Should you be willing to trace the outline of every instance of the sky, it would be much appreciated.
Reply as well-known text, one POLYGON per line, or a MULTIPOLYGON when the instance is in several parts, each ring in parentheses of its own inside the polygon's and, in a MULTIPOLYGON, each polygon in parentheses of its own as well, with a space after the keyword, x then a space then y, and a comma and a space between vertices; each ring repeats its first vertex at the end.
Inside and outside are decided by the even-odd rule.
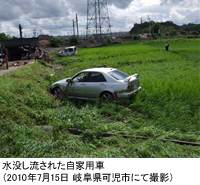
MULTIPOLYGON (((73 33, 72 25, 72 21, 77 13, 79 17, 80 32, 84 35, 86 30, 87 0, 0 0, 0 31, 13 36, 18 36, 18 25, 21 24, 23 28, 24 37, 29 37, 33 36, 33 30, 36 30, 38 34, 61 35, 69 35, 73 33)), ((172 21, 179 25, 190 23, 200 23, 200 0, 108 0, 110 20, 112 28, 112 32, 125 31, 129 31, 135 23, 140 23, 141 19, 146 22, 149 18, 154 21, 172 21)))

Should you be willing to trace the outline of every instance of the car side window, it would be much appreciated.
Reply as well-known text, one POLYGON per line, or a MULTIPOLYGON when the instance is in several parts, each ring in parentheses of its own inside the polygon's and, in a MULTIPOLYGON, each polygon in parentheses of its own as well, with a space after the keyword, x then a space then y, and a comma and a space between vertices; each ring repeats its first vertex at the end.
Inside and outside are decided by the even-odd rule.
POLYGON ((106 80, 104 76, 102 76, 104 75, 98 72, 85 72, 83 73, 82 73, 76 76, 73 80, 73 81, 78 82, 106 82, 106 80))
POLYGON ((75 77, 73 79, 74 82, 87 82, 89 77, 89 73, 81 73, 79 74, 75 77))
POLYGON ((88 79, 87 78, 87 82, 106 82, 106 80, 104 76, 102 76, 104 75, 98 72, 91 72, 88 79))

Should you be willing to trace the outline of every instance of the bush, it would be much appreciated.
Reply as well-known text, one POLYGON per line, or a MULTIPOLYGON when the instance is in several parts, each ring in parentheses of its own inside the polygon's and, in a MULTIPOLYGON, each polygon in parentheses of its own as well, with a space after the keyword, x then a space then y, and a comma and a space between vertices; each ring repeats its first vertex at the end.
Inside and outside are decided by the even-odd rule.
POLYGON ((54 47, 59 47, 64 45, 64 41, 58 38, 53 37, 50 41, 51 46, 54 47))
POLYGON ((78 45, 79 44, 79 40, 74 36, 71 37, 69 43, 70 41, 70 45, 78 45))

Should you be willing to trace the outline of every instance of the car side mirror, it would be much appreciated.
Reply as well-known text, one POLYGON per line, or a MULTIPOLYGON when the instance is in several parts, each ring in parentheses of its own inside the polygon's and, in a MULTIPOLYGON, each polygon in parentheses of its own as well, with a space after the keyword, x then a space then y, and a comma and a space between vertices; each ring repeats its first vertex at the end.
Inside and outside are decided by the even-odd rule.
POLYGON ((73 82, 72 79, 68 79, 65 81, 69 83, 69 84, 73 82))

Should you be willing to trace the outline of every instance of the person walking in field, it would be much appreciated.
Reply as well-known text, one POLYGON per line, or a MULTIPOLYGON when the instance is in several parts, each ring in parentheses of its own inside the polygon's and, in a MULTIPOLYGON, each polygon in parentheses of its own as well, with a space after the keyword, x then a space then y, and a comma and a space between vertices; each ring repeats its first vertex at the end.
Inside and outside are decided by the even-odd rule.
POLYGON ((35 52, 35 61, 37 61, 37 59, 42 59, 44 54, 44 53, 40 48, 36 47, 35 52))
POLYGON ((165 50, 168 51, 169 51, 169 46, 170 46, 168 42, 165 44, 165 50))
POLYGON ((35 60, 36 62, 39 56, 39 50, 37 46, 35 49, 34 58, 35 56, 35 60))

